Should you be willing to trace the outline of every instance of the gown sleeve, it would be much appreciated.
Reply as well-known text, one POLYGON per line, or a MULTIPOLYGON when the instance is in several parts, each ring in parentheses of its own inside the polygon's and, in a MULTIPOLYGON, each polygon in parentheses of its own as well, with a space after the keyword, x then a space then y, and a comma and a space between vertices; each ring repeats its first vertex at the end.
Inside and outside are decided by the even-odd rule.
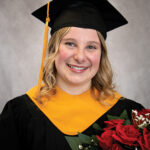
POLYGON ((20 149, 19 142, 19 137, 17 131, 16 125, 15 124, 14 113, 12 107, 11 101, 10 101, 8 102, 7 102, 1 114, 0 115, 0 142, 1 148, 4 148, 5 150, 12 149, 18 150, 20 149))
POLYGON ((63 135, 37 107, 30 99, 27 95, 23 95, 13 99, 6 103, 5 107, 0 115, 0 150, 52 150, 71 150, 63 135))

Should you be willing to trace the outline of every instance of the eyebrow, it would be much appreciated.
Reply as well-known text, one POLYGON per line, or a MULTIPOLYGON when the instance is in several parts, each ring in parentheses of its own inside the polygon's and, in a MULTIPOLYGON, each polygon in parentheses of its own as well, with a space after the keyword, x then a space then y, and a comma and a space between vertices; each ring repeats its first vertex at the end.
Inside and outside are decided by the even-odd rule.
MULTIPOLYGON (((64 41, 68 41, 69 40, 77 42, 77 40, 73 38, 65 38, 61 40, 64 41)), ((89 41, 86 43, 93 43, 98 45, 102 44, 99 42, 93 41, 89 41)))
POLYGON ((62 39, 62 41, 66 41, 70 40, 77 41, 75 39, 71 38, 66 38, 62 39))

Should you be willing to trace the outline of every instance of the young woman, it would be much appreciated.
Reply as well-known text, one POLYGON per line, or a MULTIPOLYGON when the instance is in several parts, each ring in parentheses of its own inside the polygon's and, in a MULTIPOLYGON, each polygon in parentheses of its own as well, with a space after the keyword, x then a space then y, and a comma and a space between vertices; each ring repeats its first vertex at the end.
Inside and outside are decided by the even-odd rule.
MULTIPOLYGON (((106 32, 127 23, 125 19, 105 0, 101 1, 88 1, 86 2, 82 0, 74 1, 65 1, 66 3, 59 2, 55 0, 50 3, 50 18, 51 36, 48 47, 48 51, 43 74, 43 83, 37 95, 37 86, 28 91, 25 95, 20 96, 9 101, 5 106, 0 117, 0 141, 5 150, 9 149, 22 150, 26 149, 35 150, 72 150, 66 139, 67 136, 77 137, 79 132, 90 136, 96 133, 92 125, 96 123, 103 128, 105 126, 104 121, 107 121, 107 114, 118 116, 126 109, 130 119, 131 119, 131 113, 133 109, 141 110, 144 106, 131 100, 123 98, 120 94, 115 91, 112 79, 113 75, 111 67, 107 55, 107 51, 105 43, 106 36, 106 32), (111 15, 107 18, 108 14, 111 15), (113 21, 117 18, 116 22, 113 21)), ((35 16, 40 14, 40 18, 47 9, 47 5, 34 13, 35 16)), ((81 144, 78 149, 82 149, 81 144)))

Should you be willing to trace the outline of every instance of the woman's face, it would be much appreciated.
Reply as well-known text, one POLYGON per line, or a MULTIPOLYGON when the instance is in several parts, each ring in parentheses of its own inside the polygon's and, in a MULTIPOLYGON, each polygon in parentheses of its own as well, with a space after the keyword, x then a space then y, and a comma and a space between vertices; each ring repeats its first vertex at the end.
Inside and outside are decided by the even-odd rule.
POLYGON ((71 85, 87 85, 87 86, 91 85, 91 80, 96 74, 98 70, 100 61, 101 51, 101 44, 97 34, 96 30, 92 29, 88 29, 75 27, 71 27, 71 28, 67 34, 65 35, 61 41, 58 53, 55 60, 55 64, 57 72, 57 76, 56 77, 58 86, 60 84, 62 85, 66 84, 71 85))

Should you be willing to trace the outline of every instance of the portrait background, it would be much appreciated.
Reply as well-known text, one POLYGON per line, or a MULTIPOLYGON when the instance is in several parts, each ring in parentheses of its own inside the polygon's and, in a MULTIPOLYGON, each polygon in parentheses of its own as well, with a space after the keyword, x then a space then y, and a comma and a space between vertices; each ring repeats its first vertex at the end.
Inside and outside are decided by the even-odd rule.
MULTIPOLYGON (((47 0, 12 0, 1 0, 0 3, 0 87, 0 113, 4 106, 7 101, 15 97, 23 94, 31 88, 37 84, 40 68, 41 58, 43 43, 44 25, 30 14, 35 10, 48 2, 47 0)), ((109 0, 125 17, 129 22, 128 24, 117 29, 111 32, 108 32, 108 36, 106 42, 108 48, 108 52, 109 56, 114 72, 114 82, 116 85, 116 90, 121 94, 126 97, 134 100, 143 104, 145 107, 150 108, 150 102, 149 98, 150 94, 150 29, 150 21, 149 17, 150 13, 150 0, 109 0)))

